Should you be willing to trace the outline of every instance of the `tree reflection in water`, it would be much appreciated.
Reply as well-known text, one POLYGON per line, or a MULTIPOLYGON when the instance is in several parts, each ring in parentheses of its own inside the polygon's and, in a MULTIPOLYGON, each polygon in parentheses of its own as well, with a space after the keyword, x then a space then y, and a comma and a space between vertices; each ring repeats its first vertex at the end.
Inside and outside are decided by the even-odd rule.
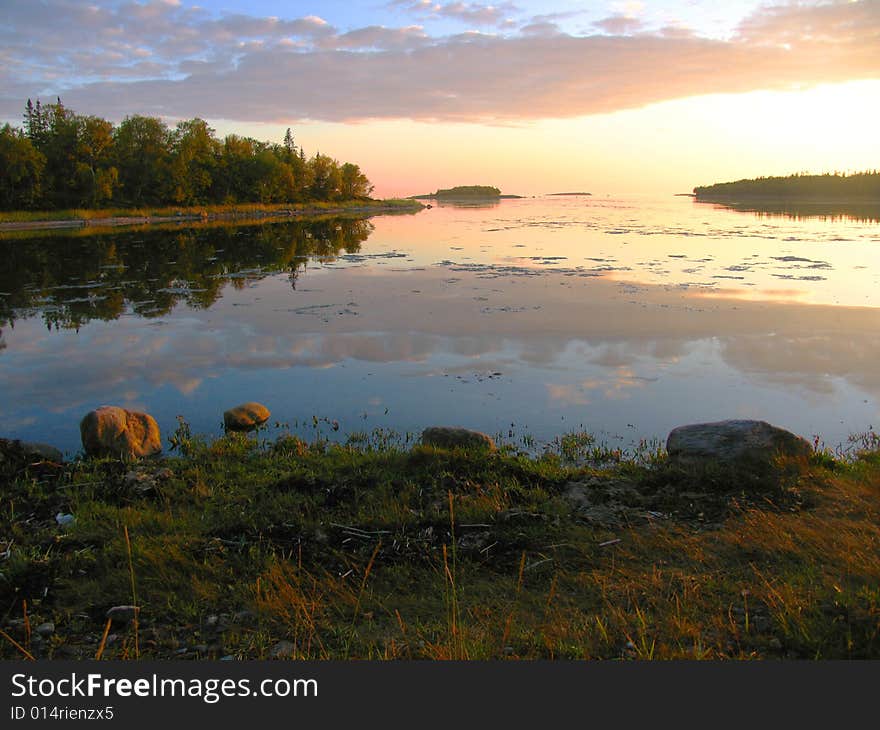
POLYGON ((147 318, 166 315, 182 302, 194 308, 207 308, 217 301, 227 283, 239 289, 267 275, 287 271, 293 288, 310 261, 330 262, 342 254, 356 254, 375 228, 368 219, 331 217, 324 219, 243 226, 210 226, 166 229, 144 228, 134 231, 75 232, 47 235, 13 235, 0 240, 0 258, 5 262, 0 274, 0 327, 13 326, 18 319, 41 315, 49 329, 78 329, 92 319, 113 320, 128 312, 147 318))

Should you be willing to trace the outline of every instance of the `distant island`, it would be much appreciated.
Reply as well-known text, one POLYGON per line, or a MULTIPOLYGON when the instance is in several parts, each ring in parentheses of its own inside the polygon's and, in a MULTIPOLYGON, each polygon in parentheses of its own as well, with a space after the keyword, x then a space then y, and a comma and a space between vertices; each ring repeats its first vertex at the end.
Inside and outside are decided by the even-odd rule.
POLYGON ((554 193, 548 194, 551 196, 591 196, 591 193, 587 192, 557 192, 559 193, 554 193))
POLYGON ((880 203, 880 171, 873 170, 854 174, 792 175, 785 177, 762 177, 697 187, 693 189, 696 200, 712 202, 750 202, 754 201, 771 202, 880 203))
POLYGON ((470 185, 468 186, 458 186, 447 189, 438 189, 435 193, 411 196, 411 199, 465 200, 508 199, 518 199, 524 197, 519 195, 503 194, 498 187, 477 185, 470 185))

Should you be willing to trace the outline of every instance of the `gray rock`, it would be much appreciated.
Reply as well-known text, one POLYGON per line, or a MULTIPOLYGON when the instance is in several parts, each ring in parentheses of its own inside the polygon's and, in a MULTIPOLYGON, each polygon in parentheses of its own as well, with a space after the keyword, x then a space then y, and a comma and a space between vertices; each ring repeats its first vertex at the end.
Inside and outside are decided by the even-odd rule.
POLYGON ((275 644, 269 651, 269 656, 274 659, 287 659, 295 657, 296 647, 291 641, 283 640, 275 644))
POLYGON ((449 449, 454 448, 477 449, 492 451, 496 451, 496 446, 492 438, 480 432, 457 427, 429 427, 422 432, 421 439, 422 444, 449 449))
POLYGON ((639 496, 632 485, 621 483, 602 483, 597 478, 584 482, 568 482, 562 496, 576 514, 581 518, 602 526, 615 527, 625 523, 635 510, 620 500, 631 495, 639 496))
POLYGON ((712 460, 727 463, 770 465, 777 456, 806 457, 812 452, 812 448, 806 440, 790 432, 762 421, 748 420, 727 420, 718 422, 687 425, 672 429, 667 440, 667 453, 672 461, 680 463, 696 463, 712 460))
POLYGON ((19 444, 22 450, 28 455, 43 460, 58 463, 63 463, 64 459, 63 454, 59 449, 47 444, 36 442, 21 441, 19 444))
POLYGON ((481 551, 490 543, 491 537, 491 532, 486 530, 475 532, 465 532, 458 536, 457 547, 462 550, 481 551))
POLYGON ((139 615, 140 607, 131 605, 121 605, 110 608, 106 613, 106 618, 116 621, 125 622, 130 621, 139 615))
POLYGON ((0 463, 7 461, 24 465, 25 462, 35 462, 46 461, 60 464, 65 460, 61 451, 50 445, 42 443, 0 438, 0 463))
POLYGON ((35 630, 37 634, 45 638, 50 636, 55 633, 55 624, 52 622, 44 622, 37 626, 35 630))
POLYGON ((145 413, 131 411, 115 406, 103 406, 85 415, 80 424, 81 437, 85 453, 90 456, 109 456, 126 459, 139 458, 156 454, 162 450, 160 431, 155 419, 145 413))
POLYGON ((271 414, 269 410, 262 404, 254 402, 249 402, 237 406, 224 412, 224 425, 227 430, 238 431, 249 431, 254 429, 268 420, 271 414))
POLYGON ((254 625, 256 621, 256 617, 254 613, 246 609, 237 612, 232 616, 233 623, 243 625, 254 625))

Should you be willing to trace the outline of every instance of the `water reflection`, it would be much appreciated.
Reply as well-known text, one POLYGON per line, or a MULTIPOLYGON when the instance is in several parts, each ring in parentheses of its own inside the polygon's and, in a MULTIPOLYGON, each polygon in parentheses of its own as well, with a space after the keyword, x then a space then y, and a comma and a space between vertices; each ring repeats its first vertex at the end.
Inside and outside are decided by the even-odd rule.
POLYGON ((273 272, 286 271, 293 288, 310 260, 333 262, 342 252, 354 256, 374 229, 370 220, 334 217, 329 219, 244 227, 196 227, 169 231, 148 229, 135 232, 114 231, 85 236, 68 234, 34 237, 10 237, 0 240, 0 257, 5 262, 0 274, 0 326, 12 325, 17 319, 39 313, 48 327, 77 329, 92 319, 114 320, 129 311, 145 318, 165 316, 182 302, 193 308, 206 308, 215 303, 227 282, 238 289, 273 272))
POLYGON ((844 221, 866 222, 875 223, 880 222, 880 202, 858 202, 844 203, 772 201, 725 201, 694 200, 696 206, 711 206, 717 208, 752 213, 761 218, 785 218, 802 221, 814 218, 833 223, 844 221))
POLYGON ((321 317, 288 305, 300 297, 284 274, 267 276, 244 289, 229 291, 208 310, 184 305, 152 325, 130 318, 94 325, 79 332, 39 333, 38 323, 22 322, 13 333, 5 377, 11 396, 2 407, 6 424, 19 423, 20 436, 45 436, 48 424, 57 423, 56 441, 76 449, 75 423, 85 410, 107 401, 148 409, 168 431, 182 412, 200 432, 216 432, 223 407, 241 400, 255 399, 269 404, 275 418, 290 423, 316 414, 340 421, 343 433, 377 425, 412 431, 436 421, 465 424, 495 433, 513 421, 546 440, 577 424, 631 438, 661 436, 680 422, 740 416, 767 418, 807 435, 842 440, 849 432, 873 422, 880 393, 880 310, 696 299, 687 291, 645 286, 636 291, 607 280, 583 280, 576 286, 559 286, 560 275, 486 283, 474 274, 459 274, 452 285, 445 267, 401 275, 354 267, 325 273, 306 297, 321 317), (473 294, 488 297, 496 306, 489 310, 473 294))
POLYGON ((300 425, 316 415, 340 421, 338 436, 378 426, 413 432, 433 423, 461 424, 497 434, 515 429, 546 440, 579 425, 614 439, 661 436, 680 423, 735 417, 764 418, 809 437, 817 433, 834 443, 880 418, 880 308, 877 300, 875 227, 824 223, 766 223, 748 215, 675 201, 675 207, 653 207, 626 201, 515 201, 486 210, 431 209, 407 218, 341 219, 243 227, 183 228, 0 240, 0 253, 7 264, 0 273, 0 375, 5 387, 0 409, 5 436, 49 441, 71 451, 79 447, 77 422, 85 411, 106 402, 149 410, 168 434, 182 413, 198 432, 217 434, 223 409, 245 399, 266 402, 277 421, 300 425), (833 306, 831 298, 870 303, 873 307, 833 306), (794 303, 818 295, 822 303, 794 303), (742 299, 748 287, 759 297, 742 299))
POLYGON ((428 201, 433 206, 439 208, 468 209, 487 209, 498 208, 501 204, 501 200, 491 199, 476 199, 472 200, 460 199, 435 199, 428 201))

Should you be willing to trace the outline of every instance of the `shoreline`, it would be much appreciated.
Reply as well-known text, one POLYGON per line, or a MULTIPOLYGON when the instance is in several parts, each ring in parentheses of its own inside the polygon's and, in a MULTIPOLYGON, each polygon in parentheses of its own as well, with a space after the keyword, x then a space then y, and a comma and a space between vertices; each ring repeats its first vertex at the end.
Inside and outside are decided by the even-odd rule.
POLYGON ((83 217, 64 219, 49 218, 29 221, 0 221, 0 232, 48 229, 102 227, 122 227, 126 226, 217 221, 280 219, 340 214, 361 213, 376 215, 390 212, 417 211, 426 207, 416 201, 376 201, 372 204, 352 205, 343 204, 327 207, 308 205, 300 207, 293 205, 270 210, 241 208, 213 211, 198 207, 185 209, 175 214, 121 215, 100 215, 101 211, 94 217, 83 217))

